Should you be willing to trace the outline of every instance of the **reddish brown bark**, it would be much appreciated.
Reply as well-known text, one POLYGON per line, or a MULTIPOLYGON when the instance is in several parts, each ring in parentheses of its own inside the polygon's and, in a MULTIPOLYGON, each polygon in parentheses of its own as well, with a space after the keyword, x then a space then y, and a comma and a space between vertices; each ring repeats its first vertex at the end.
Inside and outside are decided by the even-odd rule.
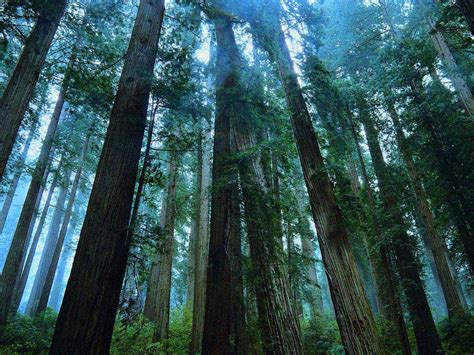
POLYGON ((140 3, 111 114, 108 128, 71 273, 58 319, 49 354, 58 354, 107 353, 109 349, 120 291, 125 271, 129 248, 128 229, 142 141, 144 134, 148 102, 164 11, 164 0, 147 0, 140 3))
POLYGON ((251 21, 251 25, 259 35, 261 44, 267 51, 277 65, 291 115, 292 126, 305 179, 324 263, 330 285, 332 299, 336 313, 336 317, 344 346, 347 352, 355 354, 378 353, 383 353, 377 334, 374 320, 361 281, 356 271, 356 266, 340 211, 337 205, 332 185, 326 172, 318 142, 293 64, 278 18, 273 18, 275 25, 251 21))
POLYGON ((2 178, 18 132, 21 123, 31 97, 35 88, 40 72, 66 6, 68 0, 49 0, 44 3, 39 17, 25 44, 21 55, 0 100, 0 116, 2 119, 2 124, 0 128, 0 180, 2 178))
POLYGON ((400 276, 404 292, 407 298, 408 305, 417 343, 418 354, 433 354, 443 351, 441 344, 428 302, 421 278, 419 273, 418 266, 414 253, 414 246, 409 236, 406 231, 400 206, 394 187, 390 182, 391 177, 385 163, 378 139, 378 134, 370 117, 368 112, 362 110, 360 117, 363 122, 372 159, 380 190, 380 194, 385 214, 388 216, 389 227, 392 232, 392 236, 389 244, 395 255, 395 260, 400 276))

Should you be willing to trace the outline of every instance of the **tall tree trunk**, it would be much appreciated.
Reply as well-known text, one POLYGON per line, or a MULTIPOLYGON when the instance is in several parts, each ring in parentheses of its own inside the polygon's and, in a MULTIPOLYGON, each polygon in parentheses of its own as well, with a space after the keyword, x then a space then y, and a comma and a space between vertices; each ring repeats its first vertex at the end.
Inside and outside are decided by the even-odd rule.
POLYGON ((178 160, 175 152, 170 153, 168 167, 168 183, 166 195, 166 199, 164 202, 161 213, 161 229, 158 244, 156 260, 155 261, 156 273, 151 274, 157 278, 150 283, 152 287, 148 288, 147 295, 148 299, 148 293, 152 294, 152 298, 157 301, 152 306, 152 316, 151 320, 156 323, 156 328, 153 337, 154 341, 161 341, 168 338, 171 282, 175 222, 176 212, 176 191, 178 160))
POLYGON ((435 22, 432 18, 428 16, 427 19, 428 24, 431 31, 430 33, 431 39, 439 57, 441 58, 445 65, 449 76, 462 104, 469 116, 474 115, 474 100, 471 92, 466 82, 462 76, 456 62, 446 41, 442 32, 437 29, 435 22))
POLYGON ((277 245, 281 230, 272 194, 271 185, 267 179, 260 155, 250 155, 249 150, 256 148, 256 140, 255 127, 248 119, 245 108, 242 104, 243 83, 240 74, 242 64, 234 36, 230 19, 223 17, 219 17, 214 20, 216 29, 218 65, 216 75, 217 79, 216 84, 217 106, 219 114, 229 115, 232 151, 245 155, 238 164, 245 207, 245 218, 247 227, 252 263, 252 267, 257 279, 255 283, 259 320, 263 343, 265 352, 278 354, 293 353, 302 353, 302 346, 297 316, 289 292, 289 285, 287 276, 283 271, 277 245), (281 312, 273 312, 278 306, 281 312))
POLYGON ((380 303, 381 314, 388 323, 386 327, 388 337, 397 337, 399 341, 399 348, 404 355, 411 355, 411 350, 406 325, 403 316, 403 311, 400 300, 398 296, 395 277, 390 260, 390 256, 383 236, 379 219, 376 213, 376 206, 362 152, 350 109, 347 107, 348 118, 358 157, 368 203, 370 220, 372 225, 374 236, 369 239, 369 255, 373 260, 373 269, 376 282, 377 292, 380 303))
POLYGON ((14 288, 16 281, 20 277, 22 265, 27 251, 28 239, 30 225, 36 210, 35 206, 43 183, 43 179, 47 166, 58 124, 62 116, 64 116, 66 107, 64 100, 63 90, 61 90, 58 97, 56 104, 36 165, 19 219, 0 280, 0 331, 6 323, 14 293, 14 288))
MULTIPOLYGON (((52 198, 57 184, 59 172, 56 172, 50 186, 48 194, 34 235, 29 250, 26 260, 22 269, 20 280, 15 288, 15 294, 12 302, 13 306, 12 308, 17 311, 20 305, 26 285, 28 279, 38 243, 41 236, 52 198)), ((31 224, 34 224, 32 220, 31 224)))
POLYGON ((74 177, 69 198, 62 223, 54 250, 52 254, 51 260, 41 292, 36 310, 36 314, 42 314, 46 309, 51 291, 51 289, 58 264, 59 258, 62 250, 71 217, 75 199, 81 178, 84 161, 85 161, 91 132, 89 132, 86 137, 83 146, 78 167, 74 177))
MULTIPOLYGON (((194 281, 195 267, 195 243, 197 231, 197 225, 196 218, 194 210, 191 219, 190 230, 188 242, 188 265, 187 274, 186 297, 186 307, 191 308, 193 303, 194 295, 194 287, 195 279, 194 281)), ((198 165, 198 169, 201 170, 200 165, 198 165)), ((195 206, 193 209, 196 210, 195 206)), ((195 203, 196 201, 192 202, 195 203)))
POLYGON ((30 146, 36 132, 36 123, 30 130, 29 134, 27 138, 20 157, 17 163, 16 170, 12 179, 10 183, 8 191, 3 202, 2 208, 0 214, 0 235, 3 231, 10 209, 20 178, 24 170, 26 160, 30 146))
POLYGON ((459 179, 445 149, 443 141, 433 113, 427 105, 427 98, 423 91, 421 80, 413 81, 410 83, 415 105, 420 106, 421 122, 428 135, 429 141, 438 170, 443 186, 446 189, 445 198, 446 205, 451 209, 458 233, 459 238, 464 248, 466 258, 472 274, 474 271, 474 222, 472 208, 470 203, 463 192, 459 179))
POLYGON ((60 306, 62 299, 63 284, 66 267, 71 255, 73 254, 73 249, 71 245, 72 239, 74 235, 74 232, 78 223, 78 205, 76 202, 76 206, 72 215, 70 226, 69 226, 60 259, 52 288, 49 302, 49 306, 57 312, 59 311, 60 306))
MULTIPOLYGON (((147 135, 147 141, 144 154, 143 162, 138 182, 131 216, 129 229, 130 237, 133 240, 136 228, 137 228, 138 216, 140 208, 143 191, 145 184, 145 180, 149 164, 151 148, 153 137, 153 132, 155 124, 156 115, 158 108, 158 101, 154 106, 152 100, 152 106, 150 111, 151 115, 147 135)), ((139 288, 134 279, 135 269, 134 271, 135 265, 129 263, 127 266, 127 272, 122 290, 122 298, 125 303, 129 304, 131 296, 131 294, 135 288, 139 288)))
POLYGON ((71 273, 57 322, 49 354, 107 353, 110 345, 117 307, 126 266, 130 242, 128 235, 128 229, 142 141, 143 140, 149 95, 164 12, 164 0, 149 0, 140 2, 115 99, 106 136, 71 273))
MULTIPOLYGON (((244 323, 243 304, 241 296, 242 276, 240 266, 240 251, 237 247, 240 243, 240 233, 239 208, 235 205, 238 200, 237 174, 235 164, 231 161, 230 118, 229 111, 225 108, 226 99, 220 92, 216 92, 216 117, 215 121, 212 176, 210 234, 205 295, 205 308, 202 344, 202 353, 207 354, 224 353, 222 354, 246 353, 245 344, 239 331, 244 323)), ((222 75, 222 71, 217 71, 216 88, 233 84, 228 82, 227 77, 222 75)), ((217 68, 229 65, 222 52, 217 50, 217 68)))
POLYGON ((397 142, 403 158, 405 162, 410 180, 415 193, 416 201, 419 212, 423 219, 423 224, 426 230, 427 246, 433 255, 434 260, 441 284, 450 318, 459 310, 463 309, 462 297, 458 293, 455 280, 456 276, 452 274, 446 256, 448 255, 446 245, 443 239, 437 232, 433 215, 430 208, 427 195, 422 183, 416 167, 398 115, 393 104, 389 103, 388 108, 390 116, 394 124, 397 142))
POLYGON ((38 315, 37 311, 40 297, 44 286, 53 255, 56 244, 57 244, 59 231, 61 226, 61 222, 64 212, 64 207, 66 200, 68 191, 70 175, 70 171, 65 173, 64 181, 61 183, 53 215, 51 219, 47 236, 45 240, 44 246, 41 257, 32 288, 27 306, 26 312, 30 317, 34 317, 38 315))
MULTIPOLYGON (((324 263, 330 285, 331 295, 342 340, 347 352, 352 354, 383 353, 377 334, 374 320, 360 279, 357 273, 354 259, 340 211, 337 205, 332 185, 326 172, 323 160, 315 132, 310 117, 285 39, 284 34, 280 27, 264 28, 260 42, 277 65, 291 115, 292 126, 305 179, 324 263)), ((261 31, 259 23, 251 22, 256 31, 261 31)), ((280 23, 276 17, 275 23, 280 23)))
POLYGON ((390 224, 390 229, 392 233, 392 237, 390 241, 390 245, 393 249, 404 292, 407 298, 408 305, 417 343, 418 354, 432 354, 443 351, 423 286, 414 252, 414 244, 406 231, 400 205, 396 193, 395 188, 391 182, 391 178, 382 154, 378 139, 378 134, 371 119, 366 111, 362 110, 360 117, 363 122, 367 138, 369 149, 377 178, 384 211, 388 218, 386 222, 390 224))
POLYGON ((40 15, 37 22, 26 41, 21 55, 11 76, 0 100, 0 117, 2 117, 2 125, 0 129, 0 180, 2 178, 18 132, 21 123, 31 97, 34 90, 47 54, 66 6, 68 0, 47 0, 42 6, 40 15))
POLYGON ((474 5, 472 1, 470 0, 456 0, 455 3, 456 6, 464 16, 469 27, 471 31, 471 34, 474 35, 474 5))
POLYGON ((200 144, 201 146, 198 155, 198 184, 199 204, 196 211, 196 229, 194 245, 194 256, 193 275, 194 279, 193 286, 193 314, 192 337, 190 351, 191 354, 202 353, 202 344, 204 325, 206 294, 206 289, 207 269, 209 246, 209 212, 210 196, 211 174, 211 160, 212 148, 211 144, 212 140, 210 128, 205 127, 203 136, 200 144))

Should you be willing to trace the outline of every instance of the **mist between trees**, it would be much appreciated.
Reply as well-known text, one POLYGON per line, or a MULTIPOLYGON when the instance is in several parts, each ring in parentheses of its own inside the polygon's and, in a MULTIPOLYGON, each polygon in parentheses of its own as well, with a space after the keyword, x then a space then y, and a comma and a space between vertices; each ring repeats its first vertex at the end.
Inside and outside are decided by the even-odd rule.
POLYGON ((466 354, 474 352, 473 284, 474 258, 474 133, 473 64, 474 6, 471 1, 395 0, 245 0, 241 1, 213 0, 107 0, 3 1, 0 19, 0 267, 0 353, 15 354, 466 354))

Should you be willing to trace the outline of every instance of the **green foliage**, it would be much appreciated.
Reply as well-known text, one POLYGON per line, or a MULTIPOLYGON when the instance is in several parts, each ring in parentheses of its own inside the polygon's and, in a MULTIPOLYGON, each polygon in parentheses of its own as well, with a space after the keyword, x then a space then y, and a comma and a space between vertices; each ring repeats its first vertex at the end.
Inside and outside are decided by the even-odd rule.
POLYGON ((42 317, 32 318, 25 316, 18 316, 10 322, 8 323, 0 340, 0 354, 46 354, 48 349, 53 335, 57 314, 49 308, 42 317))
POLYGON ((474 352, 474 317, 469 314, 460 313, 451 318, 443 320, 439 325, 440 336, 444 346, 444 349, 450 354, 466 354, 474 352))
POLYGON ((176 354, 186 354, 188 349, 191 338, 192 322, 191 311, 186 308, 181 309, 173 309, 170 315, 169 338, 162 343, 152 341, 154 330, 154 324, 142 316, 138 318, 132 323, 125 324, 118 321, 116 323, 113 335, 110 353, 111 355, 128 354, 163 354, 167 353, 176 354))
POLYGON ((317 354, 330 354, 334 355, 339 354, 345 354, 344 349, 341 343, 337 324, 335 320, 327 315, 315 319, 305 320, 302 326, 304 341, 304 346, 306 354, 310 355, 317 354))

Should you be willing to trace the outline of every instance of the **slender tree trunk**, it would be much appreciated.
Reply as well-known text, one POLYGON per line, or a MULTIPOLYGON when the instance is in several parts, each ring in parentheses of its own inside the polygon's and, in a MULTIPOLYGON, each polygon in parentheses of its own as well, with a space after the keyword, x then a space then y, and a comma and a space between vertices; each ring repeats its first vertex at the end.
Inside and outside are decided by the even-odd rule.
POLYGON ((61 227, 53 253, 52 252, 51 262, 47 271, 45 280, 38 303, 36 314, 42 314, 46 309, 51 291, 51 289, 58 264, 59 259, 66 235, 71 217, 75 199, 81 178, 84 161, 85 161, 90 137, 90 133, 88 133, 85 139, 80 158, 79 166, 75 174, 67 206, 64 215, 63 221, 61 227))
POLYGON ((464 16, 469 27, 471 31, 471 34, 474 35, 474 5, 472 1, 470 0, 456 0, 455 2, 456 6, 464 16))
POLYGON ((17 169, 10 183, 8 191, 3 202, 2 208, 0 214, 0 234, 3 232, 4 228, 17 187, 24 169, 25 164, 28 153, 30 146, 35 134, 36 130, 36 123, 34 128, 32 127, 27 138, 17 165, 16 169, 17 169))
POLYGON ((165 215, 158 243, 157 261, 158 275, 158 279, 156 285, 156 289, 150 288, 148 292, 156 293, 156 303, 153 308, 153 316, 152 320, 156 323, 156 329, 153 337, 154 341, 161 341, 168 338, 169 322, 171 281, 173 254, 174 234, 174 230, 176 214, 176 193, 177 173, 178 163, 176 154, 172 153, 169 158, 168 173, 168 184, 166 196, 166 201, 164 206, 165 210, 161 212, 165 215))
POLYGON ((35 213, 35 207, 43 181, 43 177, 47 168, 48 162, 57 128, 59 120, 65 113, 65 108, 63 91, 61 90, 43 143, 29 187, 8 254, 0 281, 0 330, 6 323, 14 293, 14 288, 16 280, 20 278, 22 263, 27 251, 29 228, 35 213))
MULTIPOLYGON (((197 224, 196 219, 193 212, 191 219, 190 230, 188 244, 188 266, 187 275, 186 298, 186 307, 191 309, 194 296, 194 290, 195 256, 195 245, 197 224)), ((199 171, 200 169, 198 164, 199 171)))
POLYGON ((63 282, 67 264, 73 251, 71 244, 78 221, 77 212, 77 203, 72 216, 70 226, 69 226, 60 259, 52 288, 49 302, 49 306, 57 312, 59 311, 60 306, 62 298, 61 296, 63 289, 63 282))
POLYGON ((37 313, 39 301, 46 279, 53 255, 56 244, 57 244, 61 222, 64 212, 64 207, 66 200, 68 191, 70 175, 70 170, 65 175, 64 180, 61 184, 53 215, 50 223, 48 232, 41 257, 27 305, 26 314, 32 317, 36 317, 39 313, 37 313))
MULTIPOLYGON (((277 63, 281 81, 286 95, 287 103, 291 113, 292 126, 309 196, 314 219, 316 224, 321 251, 330 286, 332 299, 341 336, 346 351, 351 354, 383 353, 377 334, 374 320, 360 279, 357 273, 354 259, 340 211, 337 205, 332 185, 326 172, 323 160, 315 132, 310 117, 285 39, 283 31, 279 28, 266 29, 261 40, 262 47, 266 49, 273 60, 277 63)), ((257 32, 259 23, 252 23, 257 32)))
POLYGON ((208 128, 204 128, 204 134, 200 144, 201 146, 198 153, 198 192, 199 196, 197 199, 199 202, 196 212, 196 229, 194 245, 194 256, 193 275, 194 279, 193 286, 193 314, 192 337, 190 351, 191 354, 202 353, 202 344, 204 325, 206 294, 206 289, 207 267, 209 247, 209 212, 210 196, 211 172, 211 160, 212 148, 211 143, 212 141, 211 132, 208 128))
MULTIPOLYGON (((58 171, 54 176, 49 189, 48 195, 45 202, 35 233, 32 240, 26 260, 22 269, 21 276, 18 284, 15 289, 15 295, 12 304, 13 304, 13 308, 16 312, 20 305, 26 285, 28 279, 38 243, 41 236, 44 225, 50 205, 52 197, 54 193, 57 184, 58 178, 58 171)), ((32 220, 31 224, 34 224, 32 220)))
POLYGON ((57 322, 49 354, 58 354, 107 353, 110 346, 114 322, 127 261, 130 242, 128 229, 141 147, 144 134, 148 100, 164 12, 164 0, 149 0, 140 2, 115 99, 106 136, 71 273, 57 322))
MULTIPOLYGON (((138 181, 137 190, 134 201, 130 222, 129 232, 132 239, 134 238, 135 231, 137 227, 138 217, 144 186, 145 188, 145 180, 147 172, 149 166, 150 154, 153 136, 153 132, 155 124, 156 115, 158 108, 158 102, 154 107, 152 100, 151 115, 147 135, 147 141, 144 154, 143 163, 138 181)), ((133 278, 135 273, 134 265, 129 263, 127 266, 127 272, 122 291, 122 299, 128 304, 131 297, 130 293, 134 288, 138 288, 138 286, 133 278)))
POLYGON ((459 97, 461 104, 469 115, 474 115, 474 100, 471 92, 467 84, 462 76, 455 60, 441 31, 438 30, 434 21, 431 17, 427 17, 427 21, 431 31, 430 36, 438 55, 446 65, 447 72, 459 97))
POLYGON ((2 178, 18 132, 21 123, 31 97, 34 90, 47 54, 66 6, 68 0, 49 0, 44 2, 37 22, 26 41, 21 55, 12 74, 0 100, 0 117, 2 117, 2 124, 0 130, 0 180, 2 178))
POLYGON ((396 193, 393 186, 390 182, 391 179, 378 142, 378 134, 367 112, 362 111, 361 116, 364 126, 375 172, 377 176, 380 193, 384 210, 388 218, 387 223, 390 223, 390 227, 392 234, 390 245, 393 249, 404 292, 406 296, 417 342, 418 354, 432 354, 443 351, 423 286, 414 252, 414 243, 407 234, 396 193))
POLYGON ((390 260, 390 256, 382 232, 379 219, 376 213, 376 206, 362 152, 350 109, 347 108, 348 117, 352 134, 354 141, 359 162, 369 209, 369 214, 375 238, 369 238, 369 256, 373 261, 373 268, 378 297, 380 301, 380 306, 382 317, 389 323, 386 327, 388 337, 397 337, 399 341, 399 348, 404 355, 411 355, 411 350, 406 325, 403 316, 403 311, 400 300, 398 296, 395 277, 390 260))
POLYGON ((456 310, 463 310, 462 298, 458 293, 455 280, 456 276, 452 274, 446 257, 447 253, 447 248, 443 239, 437 232, 433 215, 430 208, 427 196, 411 154, 410 148, 406 140, 400 120, 393 104, 389 104, 388 108, 390 116, 394 124, 398 145, 404 159, 410 179, 415 195, 418 209, 423 219, 423 224, 426 231, 427 246, 430 250, 433 256, 437 271, 444 295, 449 315, 451 317, 455 314, 456 310))

